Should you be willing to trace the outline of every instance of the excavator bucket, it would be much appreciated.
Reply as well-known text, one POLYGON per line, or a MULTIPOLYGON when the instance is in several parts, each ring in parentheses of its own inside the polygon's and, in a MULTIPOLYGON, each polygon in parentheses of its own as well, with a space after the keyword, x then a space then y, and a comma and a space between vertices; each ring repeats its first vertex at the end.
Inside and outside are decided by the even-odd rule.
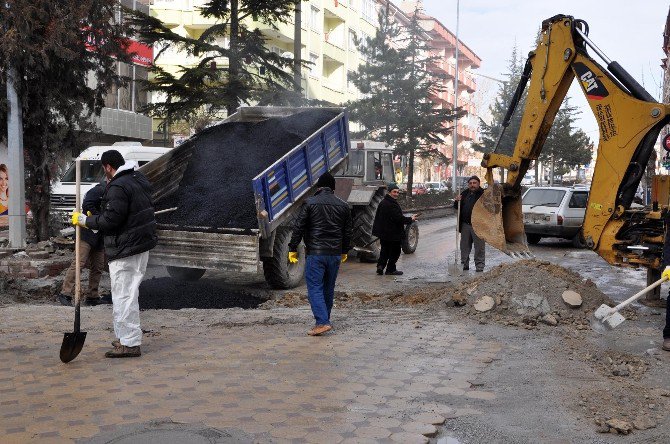
POLYGON ((513 257, 528 258, 533 257, 528 248, 524 229, 521 197, 503 197, 502 186, 498 184, 491 184, 477 201, 472 212, 472 226, 477 236, 492 246, 513 257))

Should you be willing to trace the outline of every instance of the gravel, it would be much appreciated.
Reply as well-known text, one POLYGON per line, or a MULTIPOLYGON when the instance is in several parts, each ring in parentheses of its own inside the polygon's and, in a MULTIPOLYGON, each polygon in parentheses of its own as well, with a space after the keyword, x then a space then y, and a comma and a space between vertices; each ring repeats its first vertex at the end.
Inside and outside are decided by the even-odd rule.
POLYGON ((175 192, 156 203, 156 208, 179 207, 176 211, 157 216, 159 223, 186 226, 253 229, 258 227, 252 184, 252 179, 336 116, 336 111, 318 109, 298 113, 285 118, 271 118, 258 122, 230 122, 208 128, 186 143, 196 145, 179 187, 175 192))

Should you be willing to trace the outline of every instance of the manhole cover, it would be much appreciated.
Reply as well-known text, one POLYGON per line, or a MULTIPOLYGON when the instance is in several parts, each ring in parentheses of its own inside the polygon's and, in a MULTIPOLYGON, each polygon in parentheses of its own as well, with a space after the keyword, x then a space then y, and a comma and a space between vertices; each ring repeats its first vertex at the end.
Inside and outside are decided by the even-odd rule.
POLYGON ((253 437, 239 430, 224 429, 224 430, 208 427, 202 424, 180 424, 167 421, 127 425, 120 425, 114 430, 110 430, 86 440, 79 440, 80 443, 97 444, 181 444, 185 443, 194 444, 220 444, 247 443, 253 441, 253 437))

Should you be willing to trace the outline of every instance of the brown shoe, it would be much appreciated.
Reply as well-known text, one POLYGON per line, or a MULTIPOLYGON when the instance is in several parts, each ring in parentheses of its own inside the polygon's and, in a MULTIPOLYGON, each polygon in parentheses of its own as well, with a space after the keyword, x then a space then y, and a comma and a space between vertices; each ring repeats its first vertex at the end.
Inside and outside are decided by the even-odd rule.
POLYGON ((115 339, 115 340, 111 342, 111 345, 116 348, 116 347, 120 347, 121 345, 120 341, 119 339, 115 339))
POLYGON ((662 349, 666 351, 670 351, 670 338, 664 338, 662 346, 662 349))
POLYGON ((331 330, 332 330, 332 326, 330 325, 318 325, 314 327, 308 332, 308 335, 313 336, 318 336, 331 330))
POLYGON ((140 346, 131 347, 120 345, 119 347, 115 347, 111 350, 105 353, 105 357, 110 358, 120 358, 133 357, 137 357, 141 356, 140 346))

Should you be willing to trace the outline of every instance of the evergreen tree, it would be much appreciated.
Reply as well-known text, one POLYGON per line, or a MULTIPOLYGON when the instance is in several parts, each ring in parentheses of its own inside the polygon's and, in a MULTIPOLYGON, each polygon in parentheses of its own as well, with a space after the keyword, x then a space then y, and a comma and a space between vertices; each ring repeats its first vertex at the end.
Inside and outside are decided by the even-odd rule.
POLYGON ((539 159, 543 164, 549 165, 553 154, 554 168, 554 174, 559 175, 566 174, 579 165, 588 164, 591 160, 593 145, 588 136, 580 129, 575 128, 575 123, 576 117, 579 113, 576 107, 570 105, 567 97, 563 103, 557 114, 552 127, 545 142, 545 144, 539 159))
POLYGON ((444 143, 444 136, 452 131, 455 117, 464 113, 460 110, 436 108, 431 99, 445 90, 443 86, 444 78, 433 68, 439 58, 431 55, 431 49, 424 37, 424 31, 420 24, 418 10, 413 14, 407 28, 402 30, 390 20, 388 8, 382 8, 379 17, 379 27, 374 37, 368 38, 365 44, 359 46, 367 61, 350 78, 365 97, 350 104, 353 119, 363 125, 362 135, 383 141, 395 147, 396 153, 409 156, 407 190, 412 190, 415 157, 438 159, 447 164, 447 158, 437 149, 437 145, 444 143))
MULTIPOLYGON (((524 66, 524 61, 520 56, 516 45, 512 51, 508 64, 507 80, 500 84, 497 98, 489 108, 491 115, 491 123, 489 124, 480 118, 480 127, 481 143, 473 143, 472 148, 478 151, 486 153, 493 151, 502 128, 502 123, 507 112, 509 105, 512 101, 516 88, 521 78, 524 66)), ((506 130, 498 145, 497 152, 501 154, 510 155, 513 153, 516 139, 520 129, 521 119, 525 105, 527 94, 528 93, 524 92, 506 130)))
POLYGON ((202 16, 215 22, 196 38, 177 34, 158 19, 135 11, 133 22, 142 43, 159 46, 156 61, 166 51, 176 51, 196 60, 192 66, 181 66, 176 74, 155 65, 151 68, 152 78, 147 84, 147 90, 157 93, 159 100, 147 106, 146 111, 157 117, 166 117, 171 120, 186 120, 194 114, 205 112, 213 115, 225 109, 230 115, 242 104, 255 102, 262 105, 295 103, 302 99, 294 90, 292 70, 293 60, 289 57, 283 57, 273 52, 265 46, 266 41, 260 29, 247 25, 252 21, 260 21, 272 27, 277 23, 285 23, 291 18, 295 5, 295 0, 211 0, 200 9, 202 16))
MULTIPOLYGON (((65 155, 82 148, 97 129, 90 119, 94 115, 99 115, 104 105, 104 98, 112 86, 121 86, 124 82, 117 74, 117 60, 128 61, 126 29, 114 21, 120 5, 114 0, 9 0, 0 7, 0 25, 4 31, 0 36, 0 68, 3 74, 0 87, 5 90, 9 65, 17 72, 16 85, 21 102, 24 143, 26 190, 33 216, 32 225, 38 239, 49 239, 49 216, 50 187, 58 160, 65 155)), ((6 103, 0 109, 0 120, 6 122, 7 107, 6 103)), ((7 125, 2 125, 2 134, 6 141, 7 125)))

